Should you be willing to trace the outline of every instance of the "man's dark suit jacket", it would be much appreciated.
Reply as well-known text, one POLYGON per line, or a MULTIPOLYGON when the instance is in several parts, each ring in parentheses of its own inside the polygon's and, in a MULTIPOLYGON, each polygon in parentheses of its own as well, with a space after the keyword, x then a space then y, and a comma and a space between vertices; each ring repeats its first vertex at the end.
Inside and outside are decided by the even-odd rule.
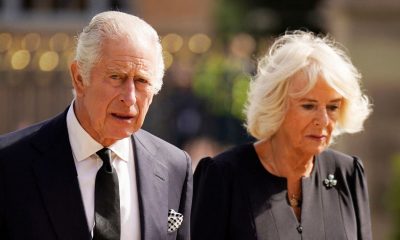
MULTIPOLYGON (((0 240, 87 240, 91 238, 86 218, 73 157, 68 135, 65 112, 54 118, 26 129, 5 135, 0 138, 0 240)), ((135 156, 136 174, 137 175, 141 232, 142 240, 182 239, 189 239, 190 226, 189 222, 192 196, 192 176, 190 158, 185 152, 143 130, 138 130, 132 137, 135 156), (168 221, 168 209, 172 209, 185 215, 184 220, 177 232, 167 233, 168 221)))

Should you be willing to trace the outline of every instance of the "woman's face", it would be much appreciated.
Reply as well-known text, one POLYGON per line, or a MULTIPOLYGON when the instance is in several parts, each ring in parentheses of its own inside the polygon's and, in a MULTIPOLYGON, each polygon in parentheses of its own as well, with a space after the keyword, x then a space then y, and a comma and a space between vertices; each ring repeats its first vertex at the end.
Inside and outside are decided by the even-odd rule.
MULTIPOLYGON (((339 117, 343 97, 327 84, 323 78, 319 78, 314 86, 308 93, 301 97, 297 98, 288 97, 288 108, 283 122, 274 137, 281 140, 280 142, 288 146, 295 153, 302 155, 314 155, 323 151, 329 144, 333 130, 339 117)), ((296 93, 303 89, 306 83, 305 77, 302 73, 295 75, 289 88, 289 93, 296 93)))

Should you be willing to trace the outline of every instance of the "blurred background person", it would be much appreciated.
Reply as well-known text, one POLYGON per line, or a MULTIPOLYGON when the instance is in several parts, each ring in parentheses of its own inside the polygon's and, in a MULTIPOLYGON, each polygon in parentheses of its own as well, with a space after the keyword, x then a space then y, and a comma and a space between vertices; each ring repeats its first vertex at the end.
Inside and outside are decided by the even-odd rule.
POLYGON ((246 110, 247 119, 246 124, 249 133, 256 138, 257 142, 240 145, 214 157, 201 160, 196 169, 194 176, 194 193, 192 213, 192 239, 247 239, 372 239, 368 193, 363 165, 359 158, 328 149, 333 138, 343 133, 354 133, 362 130, 364 122, 371 112, 368 98, 361 92, 360 75, 344 52, 329 37, 320 37, 308 32, 294 31, 277 38, 267 54, 259 62, 257 74, 251 84, 246 110))

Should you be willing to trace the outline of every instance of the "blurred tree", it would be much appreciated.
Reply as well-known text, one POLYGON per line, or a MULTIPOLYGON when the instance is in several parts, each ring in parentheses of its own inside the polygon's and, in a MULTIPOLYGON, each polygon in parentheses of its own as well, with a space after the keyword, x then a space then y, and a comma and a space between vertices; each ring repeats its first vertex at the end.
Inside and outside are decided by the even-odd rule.
POLYGON ((250 1, 244 0, 218 0, 215 14, 216 18, 217 32, 223 40, 228 40, 235 34, 239 32, 248 32, 256 38, 280 34, 287 30, 306 29, 319 33, 323 33, 324 22, 318 10, 318 5, 322 0, 305 0, 301 1, 291 0, 254 0, 250 1))
POLYGON ((233 57, 229 58, 217 52, 218 53, 210 53, 203 63, 199 64, 199 68, 194 78, 193 87, 194 93, 208 102, 208 104, 210 111, 217 115, 232 115, 236 118, 243 120, 244 116, 242 112, 242 108, 244 105, 250 77, 249 74, 243 71, 243 63, 238 59, 233 57))
MULTIPOLYGON (((399 202, 400 196, 400 154, 396 154, 392 159, 392 168, 391 166, 392 174, 392 179, 390 187, 388 191, 388 195, 386 197, 386 201, 391 214, 391 216, 393 220, 393 226, 400 226, 400 200, 399 202)), ((391 239, 395 240, 400 239, 400 228, 396 227, 393 227, 393 232, 390 238, 391 239)))

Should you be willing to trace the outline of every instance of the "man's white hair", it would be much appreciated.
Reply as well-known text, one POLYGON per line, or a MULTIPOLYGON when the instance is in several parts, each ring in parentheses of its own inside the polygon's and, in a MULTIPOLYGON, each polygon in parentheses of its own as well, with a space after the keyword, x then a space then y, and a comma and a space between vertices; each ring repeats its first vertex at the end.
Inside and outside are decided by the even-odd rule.
POLYGON ((83 79, 83 81, 87 86, 89 83, 91 68, 100 60, 103 41, 107 39, 114 39, 129 38, 133 42, 139 43, 145 41, 152 43, 156 49, 157 57, 156 69, 154 82, 152 82, 155 95, 161 89, 163 82, 164 68, 164 64, 162 52, 162 47, 157 32, 147 23, 143 20, 135 16, 121 12, 115 11, 109 11, 100 13, 93 17, 88 26, 85 27, 82 32, 78 35, 77 39, 75 60, 77 61, 78 67, 83 79))

